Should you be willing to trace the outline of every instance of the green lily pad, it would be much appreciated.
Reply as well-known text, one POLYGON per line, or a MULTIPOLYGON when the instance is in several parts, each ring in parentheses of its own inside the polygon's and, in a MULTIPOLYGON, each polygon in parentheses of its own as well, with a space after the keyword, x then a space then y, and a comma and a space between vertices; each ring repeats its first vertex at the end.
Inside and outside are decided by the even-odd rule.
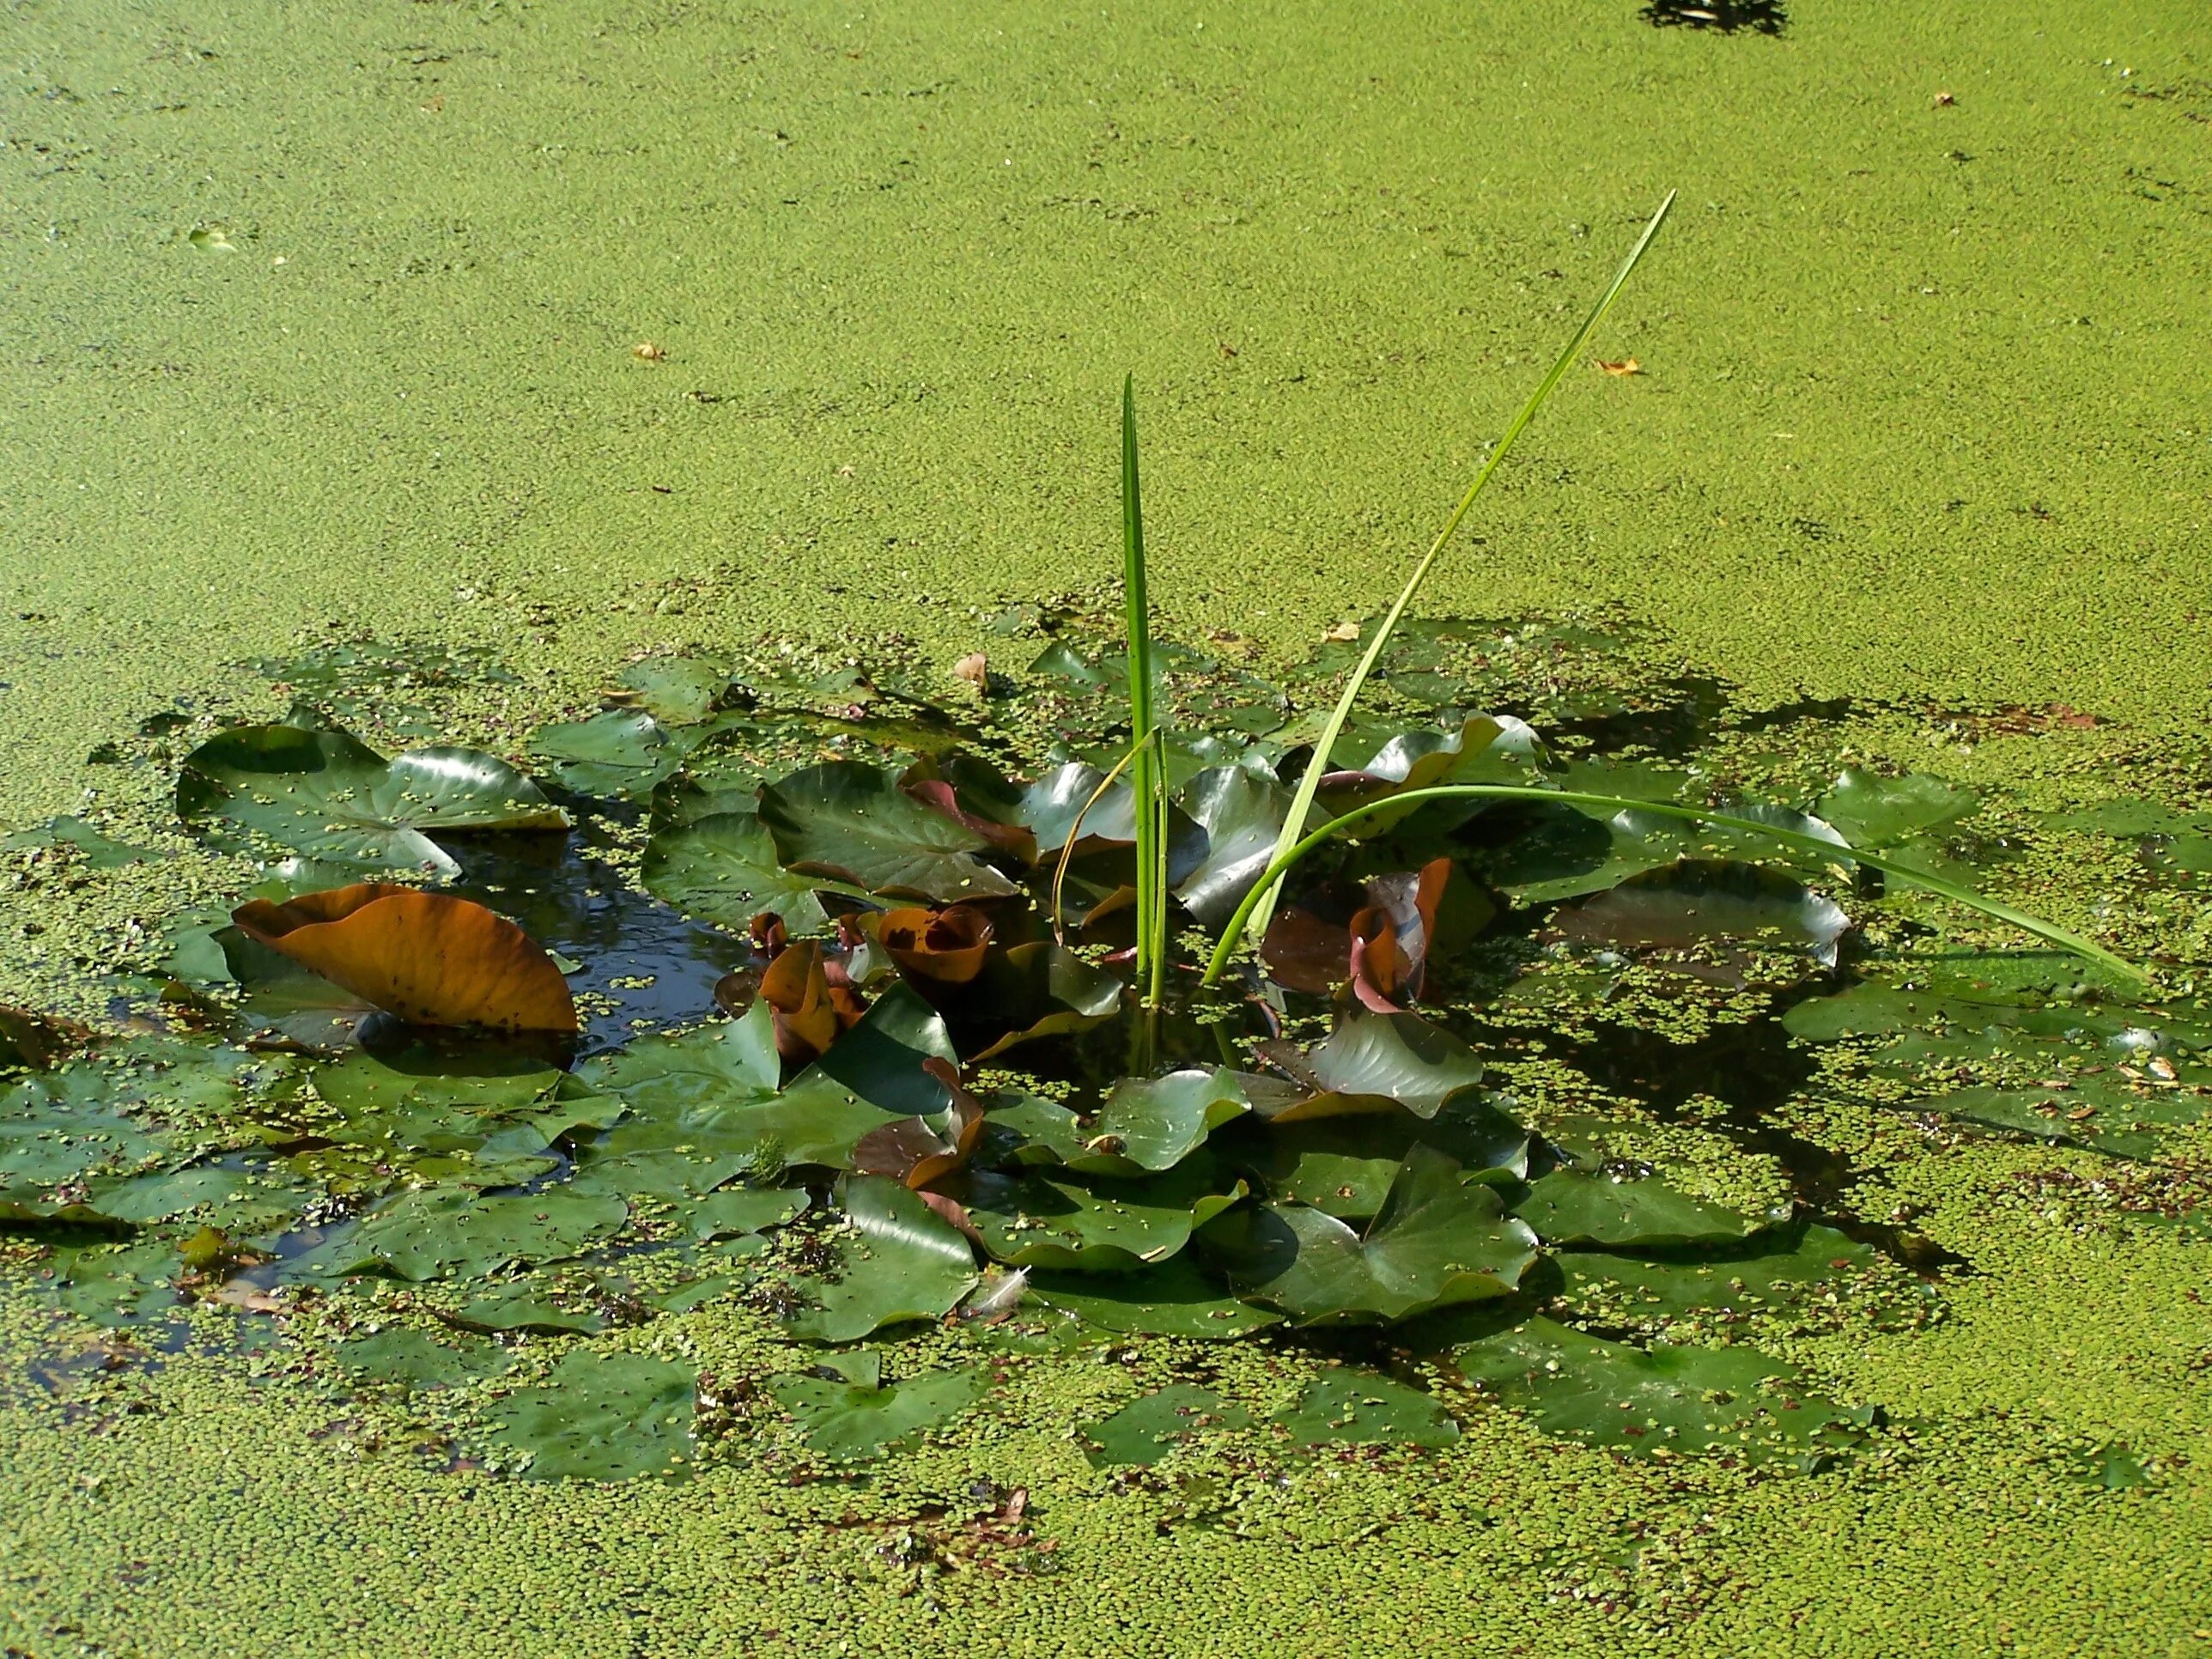
POLYGON ((1452 1358, 1467 1380, 1484 1386, 1504 1403, 1526 1411, 1548 1432, 1636 1455, 1724 1449, 1753 1457, 1814 1453, 1874 1420, 1872 1409, 1840 1407, 1811 1392, 1800 1369, 1747 1348, 1655 1345, 1647 1350, 1592 1337, 1539 1316, 1519 1327, 1455 1348, 1452 1358))
POLYGON ((969 1243, 914 1193, 883 1176, 848 1176, 838 1184, 837 1206, 850 1226, 831 1240, 835 1265, 823 1273, 795 1279, 789 1285, 788 1299, 794 1310, 785 1321, 794 1336, 814 1342, 856 1341, 883 1327, 910 1321, 939 1319, 957 1304, 980 1280, 969 1243))
POLYGON ((57 1246, 37 1270, 33 1286, 66 1311, 103 1326, 138 1325, 162 1319, 176 1310, 181 1299, 173 1282, 180 1266, 175 1243, 164 1240, 145 1240, 125 1243, 64 1243, 57 1246))
POLYGON ((439 1341, 412 1328, 397 1328, 341 1342, 334 1354, 339 1364, 360 1381, 400 1387, 410 1391, 457 1386, 504 1371, 514 1363, 511 1356, 494 1344, 479 1339, 439 1341))
POLYGON ((1222 1067, 1183 1069, 1152 1079, 1126 1079, 1111 1090, 1094 1121, 1088 1146, 1064 1160, 1071 1169, 1094 1173, 1126 1176, 1170 1170, 1205 1144, 1212 1131, 1252 1109, 1243 1075, 1222 1067))
MULTIPOLYGON (((1543 751, 1533 729, 1514 717, 1477 714, 1466 718, 1452 731, 1427 728, 1398 733, 1373 750, 1366 763, 1328 774, 1322 781, 1321 799, 1330 817, 1407 792, 1445 784, 1529 781, 1543 751)), ((1357 833, 1364 839, 1382 835, 1423 808, 1419 804, 1381 812, 1360 826, 1357 833)), ((1480 809, 1475 803, 1451 803, 1439 819, 1462 820, 1480 809)))
POLYGON ((1347 1367, 1328 1370, 1309 1384, 1296 1401, 1272 1419, 1289 1430, 1295 1442, 1303 1445, 1346 1444, 1386 1444, 1436 1448, 1449 1445, 1460 1437, 1457 1425, 1434 1397, 1387 1378, 1347 1367))
POLYGON ((1709 939, 1765 939, 1808 948, 1817 959, 1832 965, 1837 941, 1850 922, 1841 907, 1777 869, 1732 860, 1686 860, 1636 875, 1553 918, 1564 934, 1578 940, 1678 950, 1709 939))
POLYGON ((1207 1249, 1222 1259, 1238 1293, 1281 1310, 1303 1325, 1343 1321, 1399 1321, 1439 1308, 1509 1294, 1539 1255, 1536 1237, 1523 1223, 1507 1218, 1497 1194, 1486 1186, 1463 1183, 1459 1165, 1443 1153, 1419 1146, 1409 1152, 1380 1212, 1363 1235, 1327 1212, 1304 1206, 1268 1204, 1232 1212, 1207 1232, 1207 1249))
POLYGON ((687 915, 742 933, 757 915, 775 913, 793 933, 805 935, 826 933, 829 921, 818 897, 820 881, 786 871, 779 861, 775 840, 752 812, 723 812, 698 817, 679 828, 661 830, 647 844, 640 876, 645 889, 687 915))
POLYGON ((962 990, 955 1012, 962 1018, 962 1032, 994 1033, 992 1041, 971 1054, 971 1065, 992 1059, 1023 1042, 1078 1033, 1098 1024, 1119 1011, 1127 986, 1121 977, 1089 962, 1074 951, 1045 939, 990 952, 978 977, 962 990))
POLYGON ((1747 1217, 1680 1192, 1656 1174, 1626 1179, 1607 1173, 1560 1168, 1536 1180, 1513 1210, 1547 1244, 1595 1246, 1610 1249, 1656 1248, 1724 1243, 1742 1240, 1770 1224, 1771 1218, 1747 1217))
POLYGON ((567 830, 570 820, 528 778, 495 757, 465 749, 439 747, 410 751, 389 762, 344 732, 274 725, 232 728, 201 744, 181 763, 176 795, 179 814, 189 822, 222 821, 313 858, 358 866, 425 869, 449 877, 459 873, 457 862, 432 837, 446 831, 567 830))
POLYGON ((1424 1119, 1434 1117, 1454 1096, 1479 1084, 1484 1070, 1474 1051, 1462 1041, 1416 1015, 1357 1013, 1345 1018, 1329 1037, 1308 1054, 1305 1063, 1325 1092, 1271 1115, 1278 1121, 1389 1111, 1395 1105, 1424 1119))
POLYGON ((980 1370, 937 1370, 884 1387, 807 1377, 776 1378, 769 1386, 779 1404, 796 1420, 809 1449, 824 1458, 841 1462, 861 1460, 913 1442, 926 1432, 951 1420, 973 1406, 989 1389, 988 1376, 980 1370))
POLYGON ((186 1218, 237 1235, 266 1231, 292 1217, 322 1194, 321 1189, 261 1165, 240 1166, 227 1161, 92 1182, 86 1205, 100 1216, 136 1225, 150 1225, 186 1218))
POLYGON ((718 1107, 775 1094, 781 1074, 769 1008, 757 1003, 738 1019, 714 1022, 681 1034, 642 1037, 624 1048, 592 1057, 577 1066, 572 1086, 580 1093, 617 1098, 636 1116, 673 1122, 696 1108, 718 1107))
POLYGON ((383 1272, 416 1281, 456 1276, 477 1277, 505 1267, 565 1259, 621 1230, 628 1206, 617 1196, 573 1193, 556 1187, 532 1194, 488 1196, 465 1188, 425 1188, 404 1193, 289 1266, 287 1278, 383 1272))
POLYGON ((358 1049, 313 1073, 315 1089, 326 1103, 349 1118, 423 1108, 458 1108, 489 1115, 518 1113, 544 1097, 562 1080, 562 1072, 538 1060, 476 1044, 451 1049, 420 1045, 396 1052, 374 1054, 358 1049))
POLYGON ((1526 1176, 1531 1139, 1527 1130, 1490 1104, 1462 1096, 1426 1121, 1404 1110, 1291 1121, 1251 1122, 1230 1132, 1221 1146, 1226 1157, 1255 1176, 1261 1187, 1279 1200, 1296 1201, 1347 1220, 1372 1216, 1380 1210, 1406 1157, 1419 1145, 1441 1151, 1462 1166, 1463 1178, 1498 1182, 1526 1176))
POLYGON ((1828 1226, 1806 1225, 1795 1238, 1757 1239, 1729 1252, 1623 1253, 1571 1249, 1555 1255, 1566 1283, 1562 1298, 1581 1318, 1615 1327, 1632 1325, 1651 1330, 1692 1315, 1712 1315, 1730 1321, 1753 1314, 1796 1314, 1820 1304, 1839 1305, 1845 1294, 1881 1272, 1881 1260, 1872 1249, 1828 1226))
POLYGON ((1229 1291, 1218 1276, 1207 1273, 1188 1252, 1151 1267, 1121 1273, 1033 1272, 1029 1281, 1029 1293, 1040 1302, 1104 1330, 1202 1340, 1234 1340, 1282 1322, 1279 1315, 1242 1301, 1229 1291))
POLYGON ((983 836, 905 794, 890 772, 856 763, 833 762, 791 775, 762 790, 759 817, 770 832, 781 862, 793 870, 855 884, 871 893, 940 902, 1011 896, 1018 890, 1012 881, 975 856, 989 847, 983 836))
POLYGON ((658 720, 670 726, 696 725, 713 716, 732 690, 732 665, 725 659, 711 658, 652 656, 629 665, 618 677, 623 686, 635 693, 638 704, 658 720))
POLYGON ((901 1119, 938 1116, 952 1100, 946 1085, 922 1068, 927 1059, 957 1064, 944 1022, 910 988, 901 983, 876 1000, 860 1022, 842 1035, 825 1054, 802 1071, 779 1098, 732 1111, 720 1120, 730 1127, 750 1127, 776 1146, 789 1162, 848 1168, 852 1146, 864 1135, 901 1119))
POLYGON ((972 1170, 939 1183, 938 1189, 963 1206, 983 1248, 994 1259, 1012 1266, 1110 1273, 1127 1273, 1170 1258, 1183 1249, 1195 1230, 1243 1196, 1244 1187, 1203 1156, 1190 1158, 1173 1170, 1139 1180, 1122 1180, 1040 1168, 1017 1176, 972 1170))
POLYGON ((580 721, 548 724, 537 729, 528 743, 531 755, 545 763, 547 773, 558 785, 578 794, 630 799, 642 799, 678 770, 705 734, 703 727, 665 726, 644 709, 605 711, 580 721))
POLYGON ((1206 833, 1206 849, 1203 860, 1175 884, 1174 891, 1187 910, 1211 927, 1224 923, 1255 883, 1271 860, 1291 802, 1291 793, 1269 775, 1257 775, 1240 766, 1214 767, 1194 776, 1177 803, 1206 833))
POLYGON ((1087 1460, 1093 1468, 1127 1466, 1148 1467, 1162 1461, 1180 1443, 1201 1432, 1249 1427, 1250 1416, 1240 1407, 1226 1404, 1212 1390, 1188 1384, 1171 1384, 1127 1405, 1103 1421, 1079 1425, 1087 1460))
POLYGON ((143 861, 167 856, 113 840, 79 817, 64 815, 32 827, 0 836, 0 853, 60 846, 72 847, 86 867, 96 870, 113 870, 143 861))
POLYGON ((1978 809, 1979 799, 1972 792, 1924 775, 1911 774, 1891 779, 1857 768, 1845 768, 1815 806, 1816 815, 1834 827, 1850 845, 1872 849, 1889 846, 1966 817, 1978 809))
POLYGON ((518 1389, 489 1412, 494 1441, 530 1457, 524 1478, 617 1481, 648 1474, 675 1475, 687 1473, 692 1453, 697 1377, 690 1368, 638 1353, 604 1353, 587 1349, 565 1355, 544 1386, 518 1389))

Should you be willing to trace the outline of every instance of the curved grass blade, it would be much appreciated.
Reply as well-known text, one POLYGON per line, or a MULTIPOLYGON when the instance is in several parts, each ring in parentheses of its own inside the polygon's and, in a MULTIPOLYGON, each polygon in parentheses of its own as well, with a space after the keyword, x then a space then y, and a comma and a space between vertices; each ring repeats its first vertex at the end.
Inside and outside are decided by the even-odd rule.
POLYGON ((1405 792, 1343 814, 1279 852, 1227 922, 1201 981, 1213 984, 1225 969, 1239 939, 1249 927, 1259 898, 1304 854, 1360 822, 1418 801, 1448 799, 1530 801, 1668 817, 1759 836, 1828 860, 1848 859, 2025 931, 2137 984, 2150 983, 2149 974, 2082 936, 1888 856, 1839 845, 1833 841, 1723 812, 1626 798, 1528 786, 1479 785, 1443 786, 1405 792))
MULTIPOLYGON (((1605 291, 1492 451, 1462 498, 1411 574, 1359 659, 1314 750, 1275 848, 1278 859, 1291 847, 1313 805, 1322 778, 1328 771, 1333 749, 1364 685, 1437 557, 1510 450, 1586 344, 1624 288, 1671 209, 1677 192, 1668 191, 1605 291)), ((1263 933, 1272 915, 1278 881, 1264 878, 1255 891, 1259 900, 1239 912, 1245 926, 1255 937, 1263 933)))

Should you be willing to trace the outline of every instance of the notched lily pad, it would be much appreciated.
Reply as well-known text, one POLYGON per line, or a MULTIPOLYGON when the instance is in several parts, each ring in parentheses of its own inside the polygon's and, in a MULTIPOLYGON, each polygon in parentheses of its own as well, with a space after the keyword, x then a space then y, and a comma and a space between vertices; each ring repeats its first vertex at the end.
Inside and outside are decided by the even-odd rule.
POLYGON ((831 1343, 857 1340, 887 1325, 942 1317, 980 1281, 969 1243, 915 1193, 885 1176, 849 1176, 838 1184, 838 1206, 848 1225, 829 1243, 830 1258, 821 1271, 792 1279, 775 1299, 793 1334, 803 1340, 831 1343))
POLYGON ((850 762, 833 762, 790 775, 762 790, 759 818, 770 833, 781 863, 793 870, 856 885, 870 893, 943 902, 1010 896, 1018 890, 1011 880, 976 856, 990 848, 986 836, 910 797, 887 770, 850 762))

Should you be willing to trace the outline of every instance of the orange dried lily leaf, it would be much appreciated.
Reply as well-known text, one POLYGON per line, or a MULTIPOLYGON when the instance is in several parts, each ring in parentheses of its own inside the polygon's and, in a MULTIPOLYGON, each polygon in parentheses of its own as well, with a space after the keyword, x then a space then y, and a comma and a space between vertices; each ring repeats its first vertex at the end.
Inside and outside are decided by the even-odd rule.
POLYGON ((939 1124, 919 1116, 896 1121, 863 1135, 852 1148, 852 1168, 856 1172, 884 1175, 917 1191, 963 1167, 974 1152, 985 1124, 985 1109, 979 1099, 962 1085, 956 1067, 933 1056, 922 1061, 922 1069, 946 1087, 951 1100, 939 1124))
POLYGON ((1599 359, 1596 365, 1607 375, 1620 376, 1638 375, 1644 373, 1640 364, 1635 357, 1632 356, 1618 362, 1599 359))
POLYGON ((786 1063, 801 1066, 827 1052, 844 1030, 857 1024, 866 1010, 862 1000, 844 976, 841 963, 825 963, 820 942, 810 939, 786 945, 759 977, 758 995, 770 1006, 778 1052, 786 1063))
POLYGON ((896 908, 867 918, 863 925, 905 975, 922 988, 966 985, 981 972, 994 938, 994 924, 981 910, 971 906, 956 904, 939 910, 919 906, 896 908))
POLYGON ((366 883, 295 896, 283 902, 254 900, 233 911, 233 921, 246 933, 379 1008, 417 1024, 520 1031, 574 1032, 579 1022, 566 980, 545 951, 514 924, 471 900, 388 884, 366 883))

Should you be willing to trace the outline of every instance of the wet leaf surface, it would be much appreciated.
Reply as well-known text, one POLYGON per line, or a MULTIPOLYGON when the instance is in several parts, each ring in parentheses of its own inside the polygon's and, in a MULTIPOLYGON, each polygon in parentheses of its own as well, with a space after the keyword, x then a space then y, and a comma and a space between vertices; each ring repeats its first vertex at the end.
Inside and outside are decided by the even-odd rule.
POLYGON ((1206 1431, 1249 1426, 1249 1415, 1240 1407, 1225 1404, 1213 1391, 1188 1384, 1173 1384, 1133 1402, 1102 1421, 1080 1427, 1086 1458, 1094 1468, 1154 1465, 1166 1457, 1179 1443, 1206 1431))
POLYGON ((905 794, 890 772, 854 763, 833 763, 798 772, 762 790, 759 814, 783 863, 791 869, 848 883, 880 896, 945 902, 1011 896, 1018 890, 1012 881, 975 856, 989 849, 985 836, 905 794))
POLYGON ((1391 1379, 1348 1368, 1328 1371, 1310 1383, 1294 1403, 1274 1418, 1301 1446, 1382 1444, 1435 1448, 1449 1445, 1459 1437, 1459 1427, 1435 1398, 1391 1379))
POLYGON ((809 1449, 826 1459, 842 1462, 872 1457, 915 1439, 963 1413, 988 1391, 988 1379, 976 1370, 933 1370, 884 1387, 808 1377, 779 1379, 771 1386, 777 1402, 793 1418, 809 1449))
POLYGON ((795 1277, 788 1283, 786 1322, 793 1335, 802 1340, 834 1343, 856 1340, 889 1325, 938 1319, 951 1310, 979 1282, 969 1243, 904 1185, 881 1176, 849 1175, 839 1186, 839 1208, 848 1226, 829 1241, 831 1261, 822 1273, 795 1277))

